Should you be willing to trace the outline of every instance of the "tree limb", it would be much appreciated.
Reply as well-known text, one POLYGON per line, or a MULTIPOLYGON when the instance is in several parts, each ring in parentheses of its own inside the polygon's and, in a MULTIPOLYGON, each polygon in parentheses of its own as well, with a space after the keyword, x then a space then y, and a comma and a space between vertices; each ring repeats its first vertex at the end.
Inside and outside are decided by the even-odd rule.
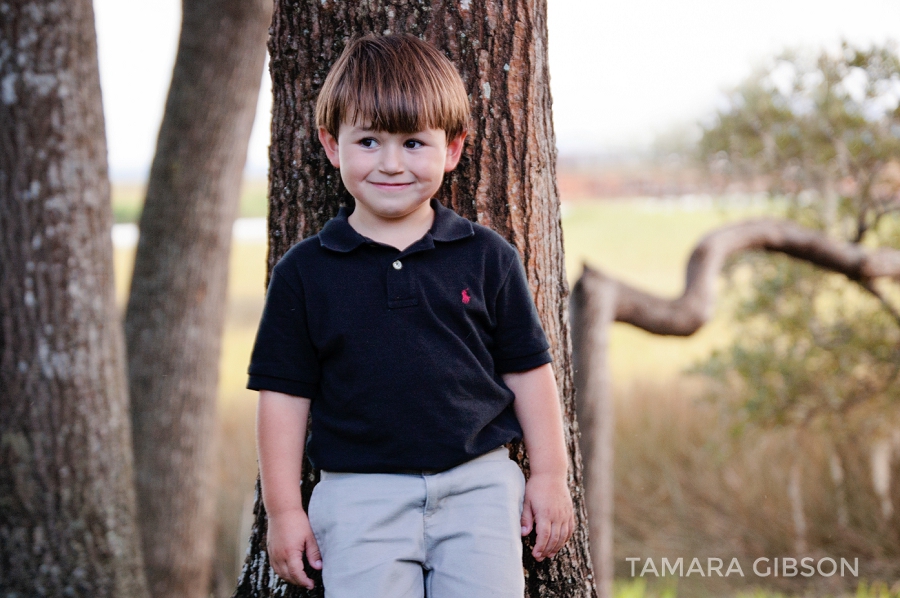
MULTIPOLYGON (((688 263, 685 290, 677 299, 663 299, 617 281, 618 293, 615 321, 628 323, 652 333, 661 335, 690 336, 711 318, 714 308, 716 293, 716 280, 727 258, 742 252, 758 250, 782 253, 843 275, 872 292, 871 282, 876 278, 885 277, 900 281, 900 250, 886 248, 870 251, 856 244, 835 241, 822 232, 801 226, 789 221, 770 219, 756 219, 722 227, 706 235, 695 248, 688 263)), ((585 266, 584 276, 612 280, 601 272, 585 266)), ((886 305, 890 312, 897 318, 896 310, 886 305)))

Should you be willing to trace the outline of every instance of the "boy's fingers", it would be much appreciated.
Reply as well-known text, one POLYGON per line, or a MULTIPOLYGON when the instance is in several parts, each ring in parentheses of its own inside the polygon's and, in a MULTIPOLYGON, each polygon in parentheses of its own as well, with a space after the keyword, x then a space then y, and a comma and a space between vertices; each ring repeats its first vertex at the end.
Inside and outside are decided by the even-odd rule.
POLYGON ((533 514, 531 508, 530 503, 526 501, 523 508, 521 519, 521 536, 527 536, 531 532, 533 523, 533 514))
POLYGON ((537 538, 533 552, 535 558, 539 561, 546 557, 554 557, 562 548, 570 538, 574 530, 574 523, 567 520, 559 523, 555 523, 538 521, 536 525, 537 529, 537 538))
POLYGON ((538 519, 536 523, 536 530, 537 534, 534 548, 532 552, 537 561, 541 561, 547 554, 547 546, 550 535, 550 526, 545 520, 538 519))
POLYGON ((285 560, 272 561, 273 568, 279 577, 288 582, 294 584, 298 583, 291 571, 288 562, 285 560))
POLYGON ((305 573, 303 565, 303 555, 302 551, 297 551, 290 554, 287 566, 291 582, 297 585, 301 585, 311 590, 314 586, 314 583, 305 573))
POLYGON ((574 516, 570 516, 562 525, 558 546, 556 550, 557 552, 563 548, 569 540, 573 534, 575 529, 574 520, 574 516))
POLYGON ((548 556, 552 557, 558 552, 561 547, 561 539, 563 531, 562 526, 565 524, 552 524, 546 551, 548 556))
POLYGON ((573 531, 573 527, 568 520, 562 524, 561 529, 558 545, 556 550, 557 552, 563 548, 568 541, 571 536, 573 531))
POLYGON ((310 566, 317 570, 321 570, 322 566, 321 553, 314 537, 311 536, 307 542, 307 549, 306 556, 310 566))

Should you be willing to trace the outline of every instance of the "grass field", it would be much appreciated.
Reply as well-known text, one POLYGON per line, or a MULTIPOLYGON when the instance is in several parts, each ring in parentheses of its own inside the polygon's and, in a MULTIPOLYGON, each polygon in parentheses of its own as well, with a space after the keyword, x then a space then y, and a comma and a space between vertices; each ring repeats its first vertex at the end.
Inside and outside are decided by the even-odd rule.
MULTIPOLYGON (((112 191, 112 200, 114 219, 116 223, 136 222, 139 217, 146 190, 145 184, 134 182, 113 184, 112 191)), ((242 217, 265 217, 267 209, 267 183, 263 180, 251 180, 243 181, 240 203, 240 213, 242 217)))

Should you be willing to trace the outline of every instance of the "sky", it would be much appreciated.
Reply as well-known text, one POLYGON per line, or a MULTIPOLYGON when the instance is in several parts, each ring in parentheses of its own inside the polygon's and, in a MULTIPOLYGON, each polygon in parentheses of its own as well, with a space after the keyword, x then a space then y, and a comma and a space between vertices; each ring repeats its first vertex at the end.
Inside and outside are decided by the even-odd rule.
MULTIPOLYGON (((787 48, 836 48, 842 39, 864 45, 897 39, 900 20, 900 0, 671 0, 547 0, 551 83, 557 144, 561 154, 604 154, 648 148, 658 136, 695 125, 713 113, 722 93, 734 87, 767 59, 787 48)), ((114 180, 142 180, 149 169, 173 66, 180 24, 180 1, 172 0, 141 1, 94 0, 111 175, 114 180)), ((248 175, 262 177, 266 173, 269 126, 270 89, 267 70, 263 75, 261 94, 248 155, 248 175)))

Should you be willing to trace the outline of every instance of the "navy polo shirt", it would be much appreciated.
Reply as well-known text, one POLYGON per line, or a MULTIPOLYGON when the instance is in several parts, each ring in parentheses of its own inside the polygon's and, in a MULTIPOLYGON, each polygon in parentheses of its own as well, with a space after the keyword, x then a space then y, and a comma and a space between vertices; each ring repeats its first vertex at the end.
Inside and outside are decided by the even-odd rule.
POLYGON ((429 233, 403 251, 365 238, 350 226, 346 207, 318 233, 292 247, 273 269, 249 370, 248 388, 272 390, 311 399, 311 427, 306 450, 315 466, 324 470, 366 473, 448 469, 522 436, 512 405, 514 395, 503 382, 500 374, 527 370, 549 362, 548 343, 541 328, 517 250, 495 232, 471 222, 432 200, 435 217, 429 233))

